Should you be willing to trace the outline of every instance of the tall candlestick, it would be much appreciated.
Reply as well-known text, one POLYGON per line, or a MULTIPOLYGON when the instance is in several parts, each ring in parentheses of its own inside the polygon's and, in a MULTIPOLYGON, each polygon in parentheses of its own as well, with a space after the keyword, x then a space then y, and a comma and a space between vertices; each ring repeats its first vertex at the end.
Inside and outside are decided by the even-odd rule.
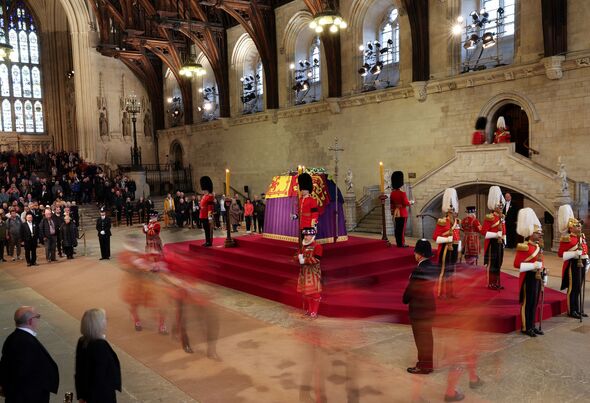
POLYGON ((230 197, 230 170, 228 169, 226 169, 226 181, 225 179, 226 185, 226 197, 230 197))
POLYGON ((379 162, 380 176, 380 191, 383 195, 384 191, 384 169, 383 162, 379 162))

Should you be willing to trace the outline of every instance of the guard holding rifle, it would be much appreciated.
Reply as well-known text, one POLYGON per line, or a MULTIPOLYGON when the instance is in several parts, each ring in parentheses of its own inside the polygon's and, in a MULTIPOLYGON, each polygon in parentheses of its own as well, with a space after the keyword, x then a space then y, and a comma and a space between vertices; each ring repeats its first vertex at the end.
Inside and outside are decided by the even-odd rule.
MULTIPOLYGON (((518 244, 513 267, 519 269, 520 273, 519 280, 519 299, 521 306, 521 315, 522 327, 521 332, 531 337, 544 334, 539 325, 539 328, 535 327, 535 317, 539 300, 539 296, 544 292, 543 288, 547 279, 546 270, 543 263, 542 236, 542 228, 538 218, 531 208, 523 208, 518 212, 517 229, 517 233, 525 238, 526 242, 518 244)), ((543 305, 541 309, 540 321, 542 321, 542 315, 543 305)))
POLYGON ((585 283, 585 274, 589 263, 588 256, 588 247, 586 241, 585 236, 582 232, 582 226, 580 221, 575 218, 572 209, 570 205, 563 205, 559 207, 558 216, 559 231, 564 234, 561 238, 558 252, 558 256, 563 258, 563 264, 561 290, 567 289, 567 308, 568 316, 578 319, 589 316, 583 312, 584 305, 582 289, 585 283))

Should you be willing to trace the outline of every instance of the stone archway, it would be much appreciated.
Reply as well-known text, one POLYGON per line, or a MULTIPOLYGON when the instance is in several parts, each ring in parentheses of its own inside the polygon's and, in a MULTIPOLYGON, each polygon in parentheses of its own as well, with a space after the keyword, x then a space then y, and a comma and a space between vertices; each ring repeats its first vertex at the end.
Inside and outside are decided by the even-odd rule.
MULTIPOLYGON (((555 203, 560 187, 556 179, 558 173, 516 153, 514 143, 473 146, 456 146, 454 157, 434 170, 426 174, 411 187, 415 202, 413 209, 415 213, 428 211, 448 186, 458 188, 476 183, 483 185, 497 185, 502 188, 513 189, 541 207, 546 211, 554 213, 556 209, 555 203)), ((574 189, 575 193, 571 195, 574 205, 583 205, 584 195, 578 189, 577 182, 568 179, 570 189, 574 189)), ((412 234, 419 237, 422 232, 422 225, 420 220, 414 220, 412 226, 412 234)))
POLYGON ((184 150, 180 142, 174 141, 170 147, 170 163, 174 169, 180 169, 184 167, 184 150))

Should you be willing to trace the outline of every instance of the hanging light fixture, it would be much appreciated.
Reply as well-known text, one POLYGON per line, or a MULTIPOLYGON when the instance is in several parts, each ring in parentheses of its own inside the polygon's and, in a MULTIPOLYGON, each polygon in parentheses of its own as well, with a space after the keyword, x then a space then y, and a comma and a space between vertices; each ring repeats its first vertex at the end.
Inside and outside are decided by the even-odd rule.
POLYGON ((190 55, 179 71, 180 75, 184 76, 188 78, 195 76, 199 77, 205 75, 206 71, 201 64, 196 62, 196 56, 190 55))
POLYGON ((6 36, 3 30, 0 30, 0 59, 3 60, 9 60, 13 51, 13 46, 6 42, 6 36))
POLYGON ((309 27, 317 33, 322 33, 324 29, 328 29, 332 33, 336 33, 347 28, 347 24, 339 14, 335 11, 331 10, 327 10, 318 14, 314 17, 313 21, 310 22, 309 27))

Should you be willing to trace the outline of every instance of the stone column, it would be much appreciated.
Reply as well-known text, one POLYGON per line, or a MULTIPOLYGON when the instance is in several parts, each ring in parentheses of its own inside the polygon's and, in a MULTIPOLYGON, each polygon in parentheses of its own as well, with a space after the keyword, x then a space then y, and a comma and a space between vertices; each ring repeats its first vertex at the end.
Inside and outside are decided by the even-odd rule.
POLYGON ((354 191, 351 190, 346 193, 344 197, 344 212, 346 223, 346 228, 347 232, 351 231, 355 228, 357 224, 356 209, 356 197, 354 191))
POLYGON ((143 171, 130 171, 127 175, 129 178, 134 180, 136 184, 135 199, 136 201, 142 196, 147 199, 150 195, 150 188, 146 180, 146 172, 142 170, 143 171))

